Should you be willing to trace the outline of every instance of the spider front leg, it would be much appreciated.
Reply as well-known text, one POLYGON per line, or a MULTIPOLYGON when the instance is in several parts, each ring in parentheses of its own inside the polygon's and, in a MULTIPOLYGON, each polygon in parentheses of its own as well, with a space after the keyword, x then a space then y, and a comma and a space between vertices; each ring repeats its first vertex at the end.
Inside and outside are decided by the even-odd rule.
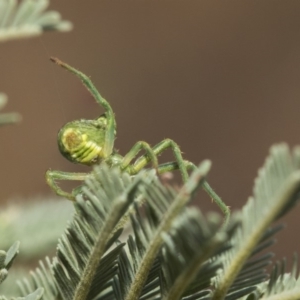
POLYGON ((111 155, 113 151, 115 137, 116 125, 115 117, 112 108, 107 100, 103 98, 94 85, 89 77, 83 73, 67 64, 56 58, 52 57, 51 56, 50 60, 65 69, 74 74, 81 80, 83 84, 91 94, 99 105, 105 109, 107 117, 107 129, 105 135, 105 140, 103 150, 103 154, 104 158, 105 158, 111 155))
POLYGON ((74 173, 68 172, 56 171, 48 170, 45 175, 47 183, 54 191, 57 195, 64 197, 72 201, 75 201, 75 189, 72 190, 72 194, 64 191, 57 185, 56 181, 59 180, 76 180, 81 181, 86 179, 90 174, 88 173, 74 173))

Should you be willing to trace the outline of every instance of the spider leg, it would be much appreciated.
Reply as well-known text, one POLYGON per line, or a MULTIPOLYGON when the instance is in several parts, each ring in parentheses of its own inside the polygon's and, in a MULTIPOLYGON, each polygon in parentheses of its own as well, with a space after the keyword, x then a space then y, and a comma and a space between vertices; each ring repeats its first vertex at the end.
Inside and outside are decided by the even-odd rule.
POLYGON ((48 170, 45 175, 48 185, 54 190, 57 195, 64 197, 72 201, 75 201, 75 197, 74 193, 69 193, 64 191, 58 186, 56 181, 59 180, 85 180, 91 174, 87 173, 71 173, 67 172, 57 171, 48 170))
POLYGON ((107 115, 107 130, 105 136, 104 150, 103 150, 105 157, 108 157, 113 151, 115 136, 116 123, 113 111, 108 101, 102 97, 92 82, 90 78, 81 72, 56 58, 51 57, 51 60, 60 66, 74 74, 81 80, 83 84, 91 94, 99 105, 103 107, 106 111, 107 115))
MULTIPOLYGON (((179 169, 184 182, 188 180, 189 175, 188 177, 187 167, 182 156, 180 148, 173 140, 169 139, 165 139, 156 145, 152 148, 153 152, 156 156, 160 155, 161 153, 169 148, 171 148, 175 157, 178 168, 176 169, 179 169)), ((143 155, 134 163, 133 168, 138 172, 142 169, 148 164, 150 160, 148 156, 144 155, 143 155)))
MULTIPOLYGON (((184 182, 186 182, 188 178, 188 170, 193 170, 197 167, 191 162, 187 161, 182 158, 181 152, 179 147, 173 140, 169 139, 165 139, 153 147, 153 152, 157 155, 161 154, 161 153, 169 148, 172 148, 176 160, 175 162, 167 163, 158 166, 158 173, 164 173, 168 171, 172 171, 178 169, 179 169, 184 182)), ((229 219, 230 215, 230 209, 215 192, 211 187, 207 181, 204 181, 202 186, 203 188, 218 206, 225 215, 225 223, 227 223, 229 219)), ((149 163, 149 157, 143 155, 137 160, 133 166, 134 169, 138 172, 143 168, 149 163)))
POLYGON ((143 141, 139 141, 134 145, 128 153, 124 156, 120 166, 121 170, 125 170, 132 175, 137 173, 135 170, 134 166, 130 165, 131 161, 136 157, 141 150, 143 150, 146 152, 144 156, 146 156, 148 161, 148 162, 152 161, 153 166, 157 171, 158 173, 158 161, 157 156, 151 147, 148 143, 143 141))
MULTIPOLYGON (((224 224, 228 224, 230 217, 230 210, 229 206, 226 205, 218 195, 212 188, 207 181, 203 181, 202 187, 210 197, 217 205, 225 216, 224 224)), ((175 162, 170 162, 162 164, 158 166, 158 173, 161 174, 167 172, 169 172, 180 169, 178 163, 174 161, 175 162)), ((197 166, 191 162, 184 159, 184 163, 188 171, 189 170, 194 170, 198 167, 197 166)))

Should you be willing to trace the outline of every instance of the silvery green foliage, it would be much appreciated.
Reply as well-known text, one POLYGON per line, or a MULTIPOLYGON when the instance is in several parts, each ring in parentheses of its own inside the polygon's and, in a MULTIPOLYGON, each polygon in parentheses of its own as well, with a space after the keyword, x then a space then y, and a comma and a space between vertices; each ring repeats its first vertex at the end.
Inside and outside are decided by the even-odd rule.
POLYGON ((44 291, 42 300, 46 300, 59 299, 59 292, 56 285, 51 269, 52 266, 49 258, 46 256, 45 262, 41 261, 39 262, 39 266, 34 272, 30 271, 30 279, 25 278, 21 281, 18 281, 17 283, 20 289, 21 294, 24 295, 30 294, 33 291, 43 286, 44 291))
POLYGON ((43 257, 56 248, 57 240, 63 230, 66 226, 67 222, 72 216, 74 212, 74 209, 70 203, 61 199, 51 198, 42 198, 37 197, 29 201, 18 201, 18 199, 12 199, 7 206, 3 207, 0 212, 0 228, 1 244, 3 248, 7 247, 17 240, 21 242, 22 248, 17 261, 35 260, 34 259, 43 257))
MULTIPOLYGON (((43 293, 43 288, 40 288, 38 289, 32 293, 26 296, 22 297, 13 297, 9 299, 11 300, 38 300, 42 299, 43 293)), ((9 300, 4 296, 0 296, 0 300, 9 300)))
MULTIPOLYGON (((114 245, 120 235, 122 230, 113 231, 115 227, 121 219, 134 199, 135 193, 141 180, 150 180, 150 175, 144 176, 139 175, 133 180, 128 174, 124 173, 120 174, 119 170, 110 170, 104 165, 95 169, 95 176, 86 182, 86 187, 83 188, 84 195, 78 196, 76 204, 76 213, 73 219, 69 224, 65 232, 60 239, 57 248, 57 257, 53 259, 51 267, 54 275, 56 290, 52 289, 44 292, 48 295, 46 299, 56 299, 57 293, 64 299, 73 299, 80 288, 84 289, 83 293, 88 293, 89 300, 96 295, 102 295, 100 299, 107 299, 112 293, 112 281, 117 272, 117 260, 121 250, 124 245, 119 243, 114 245), (86 278, 86 276, 90 276, 88 281, 84 282, 80 279, 86 278)), ((39 272, 35 272, 32 276, 32 280, 33 284, 23 284, 22 289, 25 293, 30 292, 36 288, 36 278, 40 277, 39 272), (28 287, 33 287, 28 291, 28 287)), ((80 294, 78 299, 84 299, 80 294)), ((47 282, 51 282, 48 277, 47 282)))
POLYGON ((115 299, 121 300, 133 297, 139 287, 139 282, 146 272, 147 277, 140 291, 140 299, 151 299, 155 296, 175 300, 183 297, 190 297, 197 299, 210 294, 211 278, 215 276, 220 264, 207 261, 213 259, 214 255, 218 255, 224 251, 228 250, 229 244, 226 242, 232 234, 238 224, 234 222, 225 230, 221 230, 222 218, 214 214, 210 214, 206 218, 197 208, 186 208, 185 205, 192 199, 195 192, 199 187, 208 171, 208 163, 204 162, 180 191, 165 186, 158 181, 154 181, 149 185, 145 185, 142 189, 146 204, 141 208, 135 205, 135 213, 130 217, 134 234, 129 237, 127 244, 128 250, 124 249, 120 261, 120 272, 115 281, 114 285, 115 299), (153 248, 157 245, 158 240, 159 250, 156 256, 152 257, 153 248), (152 259, 151 266, 147 271, 147 262, 152 259), (184 205, 176 207, 176 203, 184 203, 184 205), (164 225, 168 222, 169 226, 164 225))
POLYGON ((281 261, 276 262, 271 273, 270 278, 266 287, 266 292, 265 290, 264 296, 271 297, 276 295, 278 298, 280 294, 283 298, 285 296, 281 294, 285 294, 287 289, 289 294, 294 294, 299 293, 300 285, 298 273, 298 262, 297 255, 295 255, 292 270, 291 272, 287 273, 286 268, 286 259, 282 259, 281 261))
MULTIPOLYGON (((294 153, 290 153, 290 149, 284 143, 271 148, 271 152, 265 163, 264 167, 260 169, 258 177, 255 182, 253 195, 246 204, 241 211, 236 213, 236 216, 242 220, 242 226, 237 231, 232 240, 234 247, 226 253, 220 258, 224 266, 220 271, 218 276, 215 281, 215 290, 212 299, 239 299, 239 297, 244 296, 237 292, 250 287, 255 287, 263 277, 256 273, 249 273, 247 269, 247 260, 256 254, 259 249, 265 247, 266 240, 275 229, 270 229, 270 225, 295 205, 299 198, 300 182, 299 157, 299 149, 295 149, 294 153), (243 276, 244 270, 248 276, 243 276), (242 280, 238 277, 242 274, 242 280)), ((298 297, 290 299, 300 299, 300 293, 298 297)))
POLYGON ((160 183, 152 173, 142 172, 134 178, 115 169, 111 170, 104 165, 98 166, 78 197, 75 204, 76 212, 58 243, 57 255, 51 262, 48 258, 46 268, 43 263, 32 275, 30 280, 21 283, 23 295, 33 292, 37 287, 45 288, 45 300, 64 299, 80 299, 135 300, 140 299, 181 300, 255 300, 259 299, 278 300, 300 300, 300 281, 297 274, 296 259, 291 273, 286 273, 284 261, 276 263, 269 279, 264 268, 272 263, 272 253, 260 253, 272 244, 274 235, 283 228, 280 224, 272 227, 272 223, 294 206, 298 200, 300 187, 300 151, 297 147, 293 152, 284 144, 272 147, 270 155, 256 180, 253 195, 242 210, 234 213, 229 224, 224 226, 220 217, 213 214, 204 215, 196 208, 187 208, 186 206, 202 183, 209 169, 209 163, 205 162, 192 174, 189 180, 179 191, 160 183), (126 242, 119 242, 121 232, 120 225, 124 226, 127 220, 133 230, 126 242))
POLYGON ((286 266, 286 258, 276 262, 270 275, 270 279, 260 284, 255 292, 250 295, 246 298, 246 297, 242 300, 254 300, 263 299, 270 300, 293 299, 299 299, 300 281, 299 273, 298 268, 298 258, 295 253, 293 262, 292 271, 287 273, 286 266))
POLYGON ((9 249, 7 252, 0 250, 0 283, 1 283, 6 279, 8 272, 8 270, 11 266, 13 262, 19 251, 19 247, 20 243, 19 242, 15 242, 9 249))
MULTIPOLYGON (((2 283, 6 278, 8 274, 8 270, 11 266, 14 260, 18 254, 19 252, 19 248, 20 244, 19 242, 15 242, 8 250, 7 252, 0 250, 0 283, 2 283)), ((43 288, 39 288, 28 295, 27 295, 23 297, 11 298, 17 300, 38 300, 42 297, 44 289, 43 288)), ((8 299, 4 296, 0 296, 0 300, 6 300, 8 299)))
POLYGON ((19 258, 19 254, 18 257, 17 264, 12 267, 9 271, 9 275, 5 281, 1 284, 0 289, 0 294, 4 295, 8 298, 15 296, 19 296, 21 295, 19 291, 19 289, 16 283, 21 279, 27 277, 28 273, 28 267, 20 266, 19 258))
MULTIPOLYGON (((94 170, 95 176, 86 182, 86 186, 83 190, 84 194, 78 197, 76 203, 76 214, 58 243, 57 256, 52 263, 52 268, 60 296, 64 299, 119 299, 123 299, 130 290, 136 283, 139 278, 136 273, 150 273, 142 289, 143 299, 151 299, 155 294, 159 295, 161 263, 157 260, 152 262, 151 257, 147 256, 147 240, 142 241, 147 231, 150 242, 152 235, 160 238, 159 250, 164 241, 158 234, 161 224, 160 216, 168 210, 169 205, 179 199, 185 204, 191 199, 193 193, 199 186, 208 170, 207 163, 196 173, 178 195, 174 189, 165 187, 153 176, 153 172, 141 172, 133 179, 126 173, 120 173, 118 169, 109 170, 104 164, 94 170), (120 236, 120 230, 114 229, 122 220, 129 208, 131 212, 131 221, 135 236, 130 237, 126 246, 122 243, 117 243, 110 252, 106 252, 120 236), (138 208, 142 194, 146 199, 145 207, 149 212, 145 219, 138 216, 138 208), (150 260, 150 268, 143 268, 145 259, 150 260), (131 203, 135 203, 135 208, 130 208, 131 203), (86 279, 92 272, 92 278, 86 279), (125 288, 128 283, 129 289, 125 288)), ((212 238, 213 242, 208 252, 215 253, 217 249, 224 248, 224 240, 227 233, 216 233, 221 224, 221 218, 214 218, 208 223, 204 220, 200 223, 208 239, 212 238)), ((167 219, 171 220, 170 228, 174 227, 174 237, 179 228, 187 234, 188 229, 182 229, 187 226, 185 222, 180 221, 184 213, 184 209, 179 209, 174 215, 167 219)), ((193 220, 201 215, 187 210, 185 219, 193 220)), ((27 293, 31 291, 28 287, 35 289, 37 284, 22 284, 23 293, 27 293)), ((45 299, 56 299, 57 291, 52 290, 52 296, 45 299)), ((36 272, 31 282, 37 282, 38 273, 36 272)), ((193 252, 198 252, 196 247, 193 252)), ((197 269, 201 268, 200 262, 197 269)))
MULTIPOLYGON (((1 113, 0 116, 0 126, 8 124, 11 124, 19 121, 20 119, 20 115, 17 113, 1 113)), ((0 110, 5 106, 7 102, 7 98, 6 94, 2 93, 0 93, 0 110)))
MULTIPOLYGON (((0 250, 0 283, 2 283, 6 278, 8 274, 8 271, 12 264, 14 259, 18 255, 19 251, 19 247, 20 243, 19 242, 15 242, 9 249, 7 252, 0 250)), ((43 292, 43 288, 38 288, 37 290, 30 294, 23 297, 17 298, 12 298, 12 300, 37 300, 41 299, 43 292)), ((6 300, 8 299, 4 296, 0 296, 0 300, 6 300)))
POLYGON ((48 30, 59 31, 68 31, 72 29, 72 24, 68 21, 62 20, 60 14, 55 11, 45 11, 49 4, 49 0, 0 0, 0 42, 7 41, 7 40, 37 36, 48 30))
POLYGON ((106 165, 102 166, 94 169, 95 176, 86 182, 87 187, 83 189, 84 195, 79 196, 76 202, 76 206, 78 213, 68 227, 64 235, 59 242, 57 252, 57 258, 53 260, 53 269, 54 275, 63 299, 93 299, 95 296, 98 299, 108 299, 112 293, 111 287, 113 278, 117 273, 117 259, 124 244, 116 244, 109 253, 107 251, 117 240, 121 233, 121 230, 114 231, 116 227, 130 206, 133 202, 138 191, 139 184, 144 181, 151 180, 151 176, 142 172, 133 179, 126 173, 121 173, 117 168, 110 171, 106 165))

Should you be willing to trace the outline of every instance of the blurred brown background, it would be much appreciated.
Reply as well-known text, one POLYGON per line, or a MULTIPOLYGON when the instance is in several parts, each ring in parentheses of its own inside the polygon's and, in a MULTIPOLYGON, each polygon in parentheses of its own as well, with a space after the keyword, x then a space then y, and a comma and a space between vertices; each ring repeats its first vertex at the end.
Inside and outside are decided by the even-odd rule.
MULTIPOLYGON (((44 173, 49 168, 67 171, 80 171, 88 169, 69 163, 58 153, 56 135, 60 127, 68 121, 81 118, 93 118, 102 113, 85 89, 75 77, 49 62, 49 56, 56 56, 90 75, 102 94, 110 101, 117 116, 118 128, 117 147, 124 155, 137 140, 145 140, 153 145, 167 137, 174 139, 182 148, 185 158, 197 163, 208 157, 214 162, 209 178, 210 183, 232 208, 241 207, 252 192, 253 181, 272 144, 286 140, 290 145, 300 144, 300 1, 270 1, 156 0, 105 0, 93 1, 53 0, 50 8, 60 11, 64 19, 74 22, 74 30, 69 33, 49 33, 37 38, 1 43, 1 78, 0 91, 7 93, 10 99, 6 111, 19 111, 24 119, 18 126, 1 128, 1 146, 0 199, 6 201, 18 196, 27 200, 36 195, 48 195, 52 192, 45 183, 44 173)), ((286 247, 279 252, 287 255, 300 248, 296 230, 293 236, 292 230, 300 225, 297 217, 300 213, 300 207, 285 218, 290 230, 280 235, 280 242, 286 247)), ((203 201, 203 207, 213 207, 207 201, 203 201)), ((171 157, 170 153, 161 158, 166 161, 171 157)))

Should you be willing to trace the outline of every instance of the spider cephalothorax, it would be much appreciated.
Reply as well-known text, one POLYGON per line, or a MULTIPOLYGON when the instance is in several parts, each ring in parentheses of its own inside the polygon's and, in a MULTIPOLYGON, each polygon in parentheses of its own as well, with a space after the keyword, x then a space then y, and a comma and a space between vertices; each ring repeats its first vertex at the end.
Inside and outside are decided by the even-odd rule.
MULTIPOLYGON (((69 122, 61 128, 58 134, 58 141, 59 149, 62 155, 72 162, 88 165, 92 165, 104 161, 111 166, 118 166, 122 171, 127 172, 131 175, 135 175, 146 166, 150 163, 156 170, 158 174, 179 169, 184 181, 188 180, 188 169, 195 168, 195 164, 183 159, 179 146, 172 139, 165 139, 152 148, 147 142, 141 141, 137 142, 128 153, 124 156, 119 155, 114 149, 114 144, 116 132, 116 123, 114 113, 109 103, 99 93, 89 78, 89 77, 68 65, 55 58, 51 58, 52 61, 71 72, 81 79, 85 86, 95 99, 97 103, 105 109, 105 113, 95 120, 80 120, 69 122), (158 156, 167 149, 172 149, 175 159, 175 161, 158 165, 158 156), (137 157, 141 149, 145 152, 142 156, 137 157)), ((91 173, 73 173, 49 170, 46 174, 46 178, 47 182, 57 195, 63 196, 74 201, 76 192, 69 193, 62 190, 56 183, 57 180, 85 180, 91 173)), ((224 213, 229 217, 229 209, 215 193, 205 180, 202 186, 216 202, 224 213)))

